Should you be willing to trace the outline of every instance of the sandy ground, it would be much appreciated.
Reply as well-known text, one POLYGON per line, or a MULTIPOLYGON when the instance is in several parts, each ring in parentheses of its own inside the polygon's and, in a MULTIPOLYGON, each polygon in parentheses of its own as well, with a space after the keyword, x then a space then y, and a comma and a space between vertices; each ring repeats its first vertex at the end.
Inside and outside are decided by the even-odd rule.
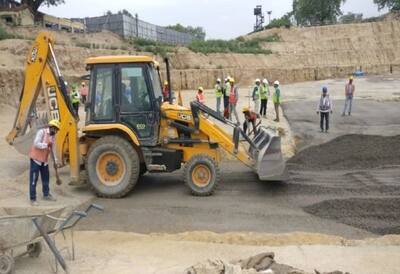
MULTIPOLYGON (((388 236, 378 239, 358 241, 346 240, 342 238, 322 235, 298 234, 277 235, 257 234, 215 234, 206 232, 188 233, 173 235, 147 235, 106 231, 100 232, 79 232, 74 235, 77 245, 75 261, 68 261, 71 273, 184 273, 184 269, 199 262, 204 262, 211 258, 227 261, 242 259, 264 252, 271 251, 275 252, 275 260, 281 263, 285 263, 300 269, 311 272, 315 269, 326 271, 342 270, 355 274, 384 274, 396 273, 400 272, 400 249, 398 236, 388 236)), ((18 260, 17 273, 51 273, 49 262, 50 255, 46 252, 38 259, 23 258, 18 260)), ((60 239, 59 241, 60 246, 64 244, 60 239)))
MULTIPOLYGON (((343 270, 352 273, 400 273, 400 241, 397 236, 388 236, 377 238, 369 232, 342 224, 340 220, 324 220, 302 212, 301 207, 326 200, 332 194, 336 197, 346 197, 351 200, 355 193, 375 196, 390 191, 390 188, 379 189, 358 185, 359 181, 349 180, 352 184, 344 187, 336 181, 328 186, 322 186, 319 178, 312 180, 309 174, 294 174, 294 181, 275 186, 263 186, 247 183, 243 193, 241 181, 247 181, 250 174, 249 170, 237 169, 230 174, 239 178, 238 183, 229 184, 224 194, 233 196, 231 205, 217 195, 209 198, 221 207, 212 209, 213 203, 209 202, 209 212, 206 205, 189 196, 194 212, 205 208, 204 217, 209 216, 216 218, 208 222, 220 225, 219 220, 222 216, 227 225, 234 215, 225 214, 221 209, 229 211, 229 207, 238 209, 242 217, 251 216, 250 221, 263 220, 252 224, 259 227, 259 232, 275 228, 274 234, 235 232, 224 234, 217 234, 203 231, 169 235, 163 234, 140 235, 129 232, 101 231, 76 231, 77 260, 70 263, 71 273, 181 273, 186 268, 200 261, 219 258, 226 260, 241 259, 267 251, 276 251, 276 260, 310 272, 315 268, 324 271, 343 270), (299 231, 290 222, 294 220, 291 216, 305 216, 304 225, 309 220, 316 220, 308 223, 310 228, 317 224, 328 232, 337 229, 340 234, 346 231, 350 237, 331 236, 316 234, 297 234, 279 235, 280 226, 299 231), (243 204, 234 205, 234 199, 247 205, 252 210, 269 211, 270 215, 259 215, 240 210, 243 204), (260 197, 257 205, 252 207, 254 200, 250 194, 263 187, 263 193, 254 193, 260 197), (273 196, 278 196, 282 204, 274 204, 273 196), (372 239, 356 241, 345 238, 370 238, 372 239), (296 212, 290 208, 291 203, 297 206, 296 212), (286 196, 296 192, 298 196, 286 196), (268 225, 269 218, 275 222, 268 225), (284 213, 274 216, 273 212, 284 213)), ((154 195, 161 202, 165 199, 179 199, 165 191, 166 185, 158 185, 160 179, 149 177, 149 184, 140 188, 129 198, 121 200, 99 200, 108 206, 113 215, 137 222, 153 220, 153 226, 162 215, 155 217, 153 209, 159 207, 155 204, 154 195), (151 204, 144 207, 131 205, 140 193, 151 204), (119 209, 114 206, 118 203, 126 203, 119 209), (133 213, 138 210, 143 210, 138 216, 133 213), (129 211, 132 215, 123 215, 129 211), (143 219, 134 219, 140 215, 143 219)), ((27 159, 17 155, 6 143, 0 143, 0 151, 9 157, 0 159, 2 181, 0 196, 0 207, 27 206, 27 159)), ((365 92, 360 87, 359 96, 373 96, 373 89, 382 91, 374 98, 381 101, 397 100, 399 95, 393 90, 395 86, 399 86, 398 80, 382 77, 374 83, 373 78, 357 79, 357 87, 365 86, 365 92)), ((17 260, 17 273, 52 273, 48 263, 50 257, 47 250, 39 259, 22 258, 17 260)), ((313 97, 318 98, 321 82, 282 86, 284 101, 308 99, 303 93, 307 90, 315 90, 313 97)), ((85 201, 93 196, 89 191, 72 189, 64 185, 61 189, 53 188, 59 199, 57 204, 64 205, 85 201)), ((294 140, 287 121, 283 119, 281 123, 273 123, 272 105, 269 101, 268 118, 263 120, 263 124, 283 128, 286 136, 285 155, 289 156, 295 152, 294 140)), ((183 220, 190 215, 190 230, 194 231, 201 227, 201 222, 196 222, 195 215, 181 207, 172 205, 163 208, 172 215, 163 216, 169 218, 174 215, 178 220, 183 216, 183 220)), ((94 218, 85 220, 84 226, 100 228, 104 226, 126 226, 125 231, 129 231, 129 222, 123 224, 120 219, 111 218, 105 219, 94 218)), ((333 96, 337 95, 339 99, 344 80, 328 81, 333 96)), ((3 125, 10 125, 12 110, 3 108, 0 118, 3 125)), ((249 103, 246 95, 242 93, 239 109, 249 103)), ((213 106, 213 91, 206 91, 207 102, 213 106)), ((194 97, 194 93, 186 91, 183 94, 185 102, 194 97)), ((390 195, 398 195, 397 184, 391 191, 390 195)), ((249 226, 244 226, 240 231, 255 231, 249 226)), ((175 190, 181 188, 181 183, 175 180, 175 190)), ((1 132, 2 137, 7 132, 8 127, 4 126, 1 132)), ((67 179, 67 170, 63 170, 63 177, 67 179)), ((168 224, 173 228, 177 225, 172 223, 168 224)), ((324 174, 331 179, 332 175, 324 174)), ((174 179, 166 177, 166 181, 174 179)), ((160 230, 168 230, 167 226, 160 230)))

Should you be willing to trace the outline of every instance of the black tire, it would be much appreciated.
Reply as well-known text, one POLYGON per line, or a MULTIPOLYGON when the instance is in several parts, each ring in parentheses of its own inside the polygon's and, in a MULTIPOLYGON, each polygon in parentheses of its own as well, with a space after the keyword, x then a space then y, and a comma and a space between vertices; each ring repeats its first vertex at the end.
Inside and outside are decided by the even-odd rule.
POLYGON ((0 254, 0 274, 8 274, 13 273, 15 265, 14 259, 10 256, 5 254, 0 254))
POLYGON ((93 189, 99 197, 110 198, 121 198, 127 195, 133 188, 136 184, 140 175, 140 161, 138 153, 135 149, 129 142, 122 138, 117 136, 108 136, 98 139, 90 148, 86 160, 86 169, 88 173, 88 180, 93 189), (109 179, 116 175, 116 179, 109 179), (105 164, 107 168, 102 168, 105 164), (122 175, 118 173, 122 171, 122 175), (102 173, 104 174, 98 174, 98 172, 102 173), (108 161, 105 159, 111 159, 108 161))
POLYGON ((185 165, 184 170, 184 180, 186 185, 190 188, 192 195, 197 196, 208 196, 212 195, 215 190, 218 186, 221 179, 220 171, 218 165, 210 156, 202 154, 193 156, 185 165), (201 175, 201 176, 196 183, 196 173, 200 171, 201 172, 206 173, 206 175, 201 175), (205 182, 200 182, 204 179, 205 182))
POLYGON ((42 251, 42 246, 41 242, 36 242, 38 243, 33 243, 28 245, 27 248, 27 250, 29 257, 34 258, 38 258, 40 255, 42 251))

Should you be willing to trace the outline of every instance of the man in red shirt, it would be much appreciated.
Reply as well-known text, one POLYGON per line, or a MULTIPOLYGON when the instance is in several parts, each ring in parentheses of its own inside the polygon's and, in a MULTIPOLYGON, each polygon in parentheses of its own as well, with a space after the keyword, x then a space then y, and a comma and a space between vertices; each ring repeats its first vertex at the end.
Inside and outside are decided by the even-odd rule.
POLYGON ((85 104, 86 100, 87 100, 88 90, 87 86, 86 86, 85 82, 82 82, 81 85, 79 92, 81 96, 82 103, 85 104))
POLYGON ((196 101, 200 103, 205 104, 205 97, 203 91, 204 93, 204 91, 203 87, 199 87, 198 90, 196 97, 196 101))
POLYGON ((257 126, 256 122, 259 116, 258 114, 252 111, 247 107, 244 107, 242 111, 245 117, 245 120, 243 124, 243 130, 247 135, 247 129, 249 128, 249 124, 251 123, 253 128, 253 133, 256 134, 257 134, 257 126))

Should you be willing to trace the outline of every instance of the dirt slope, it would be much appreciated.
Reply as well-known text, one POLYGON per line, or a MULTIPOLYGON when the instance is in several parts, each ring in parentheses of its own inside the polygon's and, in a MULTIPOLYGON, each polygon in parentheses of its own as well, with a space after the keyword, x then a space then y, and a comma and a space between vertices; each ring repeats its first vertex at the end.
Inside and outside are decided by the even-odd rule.
MULTIPOLYGON (((281 38, 280 42, 266 43, 262 46, 273 51, 271 55, 237 54, 206 54, 194 53, 185 48, 177 48, 171 55, 171 62, 173 69, 173 85, 175 89, 194 89, 201 85, 208 88, 213 86, 215 78, 233 75, 243 87, 251 84, 254 78, 266 77, 271 80, 279 79, 283 83, 343 77, 354 72, 356 68, 362 68, 365 72, 370 74, 400 71, 400 20, 388 20, 382 22, 303 28, 280 29, 268 30, 247 36, 246 39, 265 37, 276 34, 281 38)), ((56 52, 63 72, 69 78, 85 74, 84 61, 88 56, 127 54, 150 54, 136 52, 134 48, 114 34, 107 32, 88 34, 70 34, 62 32, 56 32, 56 52), (96 49, 87 48, 87 44, 96 44, 96 49)), ((32 40, 41 29, 36 27, 23 28, 11 28, 7 30, 18 34, 25 39, 0 40, 0 94, 10 95, 16 93, 20 90, 25 57, 30 47, 32 40)), ((14 95, 6 99, 11 103, 16 100, 14 95)))

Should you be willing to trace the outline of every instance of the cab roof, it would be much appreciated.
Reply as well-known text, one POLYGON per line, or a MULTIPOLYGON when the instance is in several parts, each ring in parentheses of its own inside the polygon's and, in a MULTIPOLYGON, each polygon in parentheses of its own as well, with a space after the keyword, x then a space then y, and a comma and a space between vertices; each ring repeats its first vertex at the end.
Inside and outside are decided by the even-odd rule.
POLYGON ((86 59, 86 63, 87 65, 100 64, 107 64, 126 63, 153 63, 154 61, 152 57, 146 56, 134 56, 124 55, 126 56, 121 55, 117 55, 115 56, 107 56, 91 57, 86 59))

